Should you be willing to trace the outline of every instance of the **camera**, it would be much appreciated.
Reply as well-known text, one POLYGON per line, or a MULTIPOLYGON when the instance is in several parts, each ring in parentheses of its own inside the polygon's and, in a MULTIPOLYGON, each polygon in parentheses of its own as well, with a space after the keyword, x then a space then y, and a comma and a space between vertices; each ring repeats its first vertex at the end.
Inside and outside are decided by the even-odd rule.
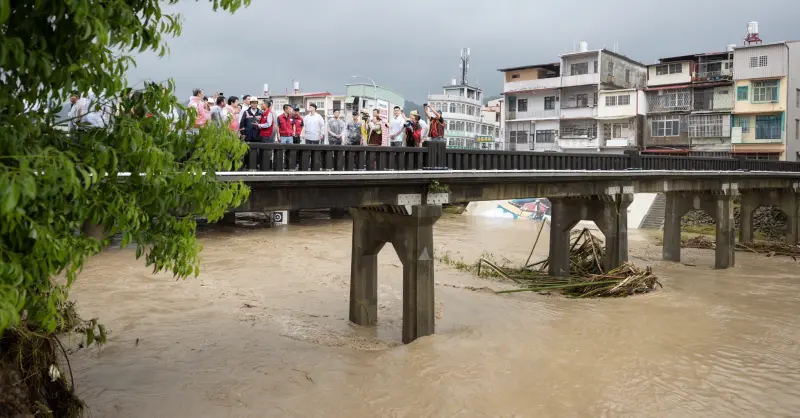
POLYGON ((405 122, 404 127, 408 128, 412 128, 413 129, 415 125, 415 123, 414 121, 409 119, 405 122))

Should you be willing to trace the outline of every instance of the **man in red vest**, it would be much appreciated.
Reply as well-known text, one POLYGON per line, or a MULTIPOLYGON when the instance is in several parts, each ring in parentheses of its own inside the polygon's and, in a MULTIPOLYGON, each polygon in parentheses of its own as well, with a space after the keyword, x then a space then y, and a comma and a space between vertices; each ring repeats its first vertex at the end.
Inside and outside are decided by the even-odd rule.
POLYGON ((271 108, 272 104, 272 100, 266 100, 261 106, 262 114, 259 123, 258 123, 260 142, 265 143, 275 143, 273 136, 275 119, 271 108))

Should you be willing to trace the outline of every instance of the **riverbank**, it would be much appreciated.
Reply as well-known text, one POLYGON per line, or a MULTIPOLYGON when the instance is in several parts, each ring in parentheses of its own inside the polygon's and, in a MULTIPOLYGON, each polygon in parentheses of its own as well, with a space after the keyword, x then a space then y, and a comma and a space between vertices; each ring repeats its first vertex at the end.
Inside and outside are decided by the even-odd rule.
MULTIPOLYGON (((305 218, 300 224, 271 229, 219 228, 201 239, 205 247, 200 278, 183 281, 153 275, 127 251, 110 250, 90 260, 73 291, 84 317, 98 316, 110 331, 109 344, 100 352, 80 350, 72 359, 77 389, 97 417, 173 416, 365 417, 518 416, 789 416, 800 409, 798 303, 796 264, 790 260, 737 254, 737 268, 714 271, 712 250, 684 250, 682 259, 696 268, 660 261, 661 250, 647 233, 630 233, 631 258, 638 265, 652 265, 664 284, 665 290, 622 300, 574 300, 530 294, 497 295, 473 289, 504 289, 512 286, 477 278, 441 264, 436 265, 437 334, 406 345, 399 344, 401 332, 402 267, 389 244, 379 255, 379 324, 373 328, 356 327, 347 322, 351 222, 305 218)), ((523 262, 530 251, 539 223, 445 215, 435 227, 436 250, 474 261, 485 251, 523 262)), ((547 246, 539 247, 533 257, 538 260, 546 256, 547 246)))

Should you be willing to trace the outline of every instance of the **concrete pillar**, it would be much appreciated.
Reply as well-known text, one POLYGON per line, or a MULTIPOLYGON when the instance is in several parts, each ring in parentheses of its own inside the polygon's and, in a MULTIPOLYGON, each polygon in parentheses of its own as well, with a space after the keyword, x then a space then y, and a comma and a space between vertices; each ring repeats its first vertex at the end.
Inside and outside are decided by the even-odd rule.
POLYGON ((442 215, 442 206, 415 206, 412 210, 410 222, 396 229, 392 241, 394 247, 403 265, 403 322, 402 339, 404 343, 409 343, 420 337, 433 334, 435 330, 434 273, 433 232, 433 225, 442 215))
POLYGON ((81 233, 86 236, 96 239, 97 241, 101 241, 106 238, 105 228, 104 225, 99 224, 95 224, 88 220, 83 223, 81 230, 81 233))
POLYGON ((685 214, 686 210, 685 198, 676 192, 666 192, 666 198, 665 219, 663 233, 663 247, 662 252, 664 260, 676 262, 680 262, 681 256, 681 217, 685 214))
POLYGON ((749 243, 753 242, 753 213, 758 206, 760 205, 758 201, 758 195, 751 192, 742 192, 740 199, 740 213, 739 236, 739 241, 745 243, 749 243))
POLYGON ((551 276, 562 277, 566 277, 570 275, 570 232, 575 225, 580 219, 576 220, 574 203, 579 199, 550 198, 551 208, 551 219, 548 274, 551 276))
MULTIPOLYGON (((715 260, 714 269, 725 269, 735 265, 735 246, 736 242, 735 231, 735 223, 733 209, 733 194, 723 194, 721 195, 714 195, 715 213, 716 229, 716 237, 715 260)), ((706 212, 711 213, 707 209, 706 212)))
POLYGON ((780 198, 780 208, 787 217, 787 221, 785 233, 785 241, 787 245, 796 245, 798 242, 798 218, 798 195, 792 190, 788 191, 782 191, 780 198))
POLYGON ((350 313, 350 320, 359 325, 371 325, 377 322, 377 255, 387 242, 391 242, 403 266, 403 329, 402 338, 404 343, 409 343, 422 336, 433 334, 435 317, 434 302, 434 273, 433 226, 442 214, 442 206, 413 206, 410 214, 405 214, 366 209, 350 209, 353 220, 353 240, 351 266, 350 313))
POLYGON ((363 326, 376 324, 377 320, 377 255, 385 244, 384 237, 385 233, 376 222, 372 221, 368 213, 352 208, 353 226, 349 317, 351 322, 363 326))
POLYGON ((615 195, 589 196, 577 198, 551 198, 551 224, 549 266, 548 275, 559 277, 566 277, 570 275, 570 232, 580 220, 593 220, 605 235, 605 258, 603 262, 603 268, 607 271, 617 267, 628 260, 627 213, 627 209, 633 198, 633 194, 617 194, 615 195))
POLYGON ((601 227, 605 237, 605 252, 604 269, 607 271, 620 266, 628 260, 627 211, 628 207, 633 201, 633 194, 623 194, 614 196, 614 200, 604 204, 602 214, 597 214, 603 218, 600 222, 594 220, 597 225, 601 227))

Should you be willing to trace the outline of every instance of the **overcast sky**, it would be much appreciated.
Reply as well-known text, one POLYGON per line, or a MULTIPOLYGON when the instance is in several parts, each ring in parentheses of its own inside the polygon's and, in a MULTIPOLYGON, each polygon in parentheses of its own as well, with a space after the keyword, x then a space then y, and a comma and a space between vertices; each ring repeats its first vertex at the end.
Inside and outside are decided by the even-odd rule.
POLYGON ((489 96, 501 92, 502 78, 498 68, 557 61, 559 53, 570 52, 580 40, 588 41, 590 50, 618 43, 618 52, 649 65, 660 57, 724 50, 727 44, 743 42, 748 20, 758 20, 764 42, 800 39, 800 3, 796 0, 666 0, 576 0, 566 1, 514 0, 375 0, 297 1, 253 0, 251 5, 233 15, 211 11, 210 1, 184 1, 168 9, 179 12, 184 18, 183 35, 170 41, 171 55, 161 59, 151 54, 137 57, 138 67, 129 71, 129 81, 175 79, 179 97, 190 94, 192 87, 203 87, 207 92, 222 91, 227 95, 260 94, 264 83, 269 83, 272 95, 284 92, 295 78, 303 91, 326 91, 342 95, 353 74, 371 77, 380 85, 393 88, 409 99, 421 104, 429 93, 441 93, 442 86, 458 75, 460 48, 472 48, 469 82, 480 85, 489 96))

